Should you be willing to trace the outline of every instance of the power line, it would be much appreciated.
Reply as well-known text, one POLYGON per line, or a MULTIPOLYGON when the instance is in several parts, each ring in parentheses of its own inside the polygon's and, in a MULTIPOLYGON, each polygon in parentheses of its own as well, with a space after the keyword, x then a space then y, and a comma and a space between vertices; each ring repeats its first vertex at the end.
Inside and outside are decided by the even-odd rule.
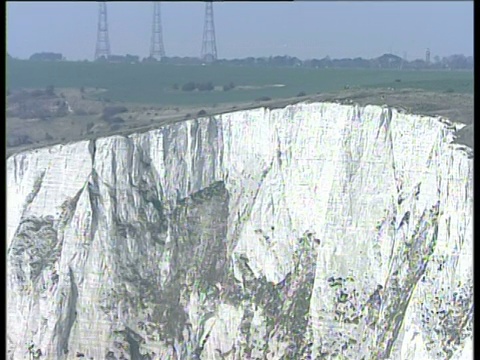
POLYGON ((159 60, 164 57, 165 57, 165 53, 163 41, 162 28, 161 21, 160 2, 154 2, 154 14, 153 19, 152 32, 150 52, 150 57, 159 60))
POLYGON ((213 11, 213 5, 211 1, 206 2, 205 15, 205 20, 203 36, 202 48, 201 55, 201 59, 209 63, 217 60, 217 53, 215 33, 213 11))
POLYGON ((108 59, 110 56, 110 47, 108 31, 107 13, 106 2, 99 2, 99 14, 97 32, 97 40, 95 52, 95 60, 102 58, 108 59))

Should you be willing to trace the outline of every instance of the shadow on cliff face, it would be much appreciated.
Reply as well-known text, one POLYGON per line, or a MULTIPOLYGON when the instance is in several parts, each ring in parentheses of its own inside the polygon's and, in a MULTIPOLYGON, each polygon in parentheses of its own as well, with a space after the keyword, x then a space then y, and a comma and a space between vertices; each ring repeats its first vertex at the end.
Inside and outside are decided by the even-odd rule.
MULTIPOLYGON (((142 344, 152 343, 163 344, 155 351, 172 351, 172 353, 187 352, 192 356, 202 351, 198 336, 190 332, 192 328, 186 308, 193 293, 201 295, 198 313, 203 319, 216 308, 214 304, 219 298, 217 284, 222 282, 226 275, 226 240, 228 217, 228 193, 223 182, 217 182, 183 199, 179 199, 170 216, 169 226, 170 241, 166 243, 157 236, 156 244, 163 248, 162 257, 168 258, 168 271, 159 278, 154 279, 142 276, 132 268, 120 276, 130 283, 135 280, 138 288, 134 297, 140 296, 141 309, 135 317, 136 325, 129 321, 130 327, 114 331, 115 337, 114 348, 109 349, 110 356, 121 357, 129 354, 131 359, 150 358, 159 354, 154 351, 142 355, 139 350, 142 344)), ((163 222, 157 230, 164 233, 168 230, 163 222)), ((164 210, 160 202, 155 207, 164 216, 164 210)), ((133 302, 130 307, 134 308, 133 302)))
POLYGON ((173 215, 172 228, 177 250, 172 258, 172 279, 185 275, 189 276, 191 274, 200 281, 199 285, 203 287, 213 286, 222 279, 226 260, 226 236, 228 220, 228 193, 223 182, 216 182, 210 186, 197 192, 186 198, 179 201, 173 215))
POLYGON ((172 241, 170 251, 170 272, 161 296, 162 305, 154 313, 154 317, 159 317, 160 323, 165 323, 164 332, 164 339, 180 336, 185 324, 187 316, 183 309, 182 303, 187 304, 193 291, 199 291, 206 294, 216 290, 215 285, 225 277, 226 253, 226 238, 228 219, 228 193, 223 182, 216 182, 210 186, 195 193, 190 196, 179 201, 173 214, 171 223, 172 241))

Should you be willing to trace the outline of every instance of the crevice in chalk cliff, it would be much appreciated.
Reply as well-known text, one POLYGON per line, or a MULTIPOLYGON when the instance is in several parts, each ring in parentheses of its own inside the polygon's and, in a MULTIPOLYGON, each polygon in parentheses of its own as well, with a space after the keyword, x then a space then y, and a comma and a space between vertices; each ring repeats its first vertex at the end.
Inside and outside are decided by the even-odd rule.
POLYGON ((219 126, 216 119, 213 117, 209 117, 208 122, 207 131, 208 139, 207 137, 208 143, 212 148, 213 153, 213 157, 216 161, 211 162, 213 166, 212 169, 212 173, 216 175, 216 168, 217 164, 223 164, 223 156, 224 148, 222 130, 219 126))
POLYGON ((173 155, 175 155, 171 153, 171 150, 176 150, 171 147, 174 140, 178 135, 178 125, 175 125, 171 127, 165 127, 161 129, 162 144, 163 146, 162 150, 163 156, 163 163, 167 163, 167 159, 173 155))
POLYGON ((91 221, 89 238, 93 241, 94 238, 97 231, 99 220, 99 215, 101 212, 100 197, 100 193, 98 183, 98 175, 95 169, 92 169, 92 172, 86 186, 88 192, 88 196, 90 203, 91 217, 91 221))
POLYGON ((383 127, 385 134, 384 142, 385 141, 386 141, 391 133, 390 131, 391 127, 392 115, 392 110, 391 108, 387 108, 382 111, 380 118, 380 121, 375 140, 378 140, 382 127, 383 127))
POLYGON ((77 208, 78 202, 81 196, 85 189, 85 186, 77 192, 73 198, 65 200, 60 207, 61 213, 58 222, 58 226, 59 230, 63 230, 71 221, 74 215, 77 208))
POLYGON ((13 174, 15 179, 15 183, 19 183, 19 181, 23 178, 24 174, 24 169, 26 157, 25 154, 20 154, 18 155, 13 157, 14 166, 13 169, 13 174))
POLYGON ((201 154, 202 156, 201 149, 202 149, 201 142, 201 129, 198 120, 193 120, 191 123, 190 134, 189 138, 191 142, 190 146, 191 156, 190 154, 191 160, 191 164, 190 173, 195 173, 195 167, 197 162, 201 160, 201 154))
POLYGON ((95 162, 96 150, 96 139, 91 139, 89 142, 88 147, 91 158, 91 161, 92 167, 95 162))
POLYGON ((68 277, 69 289, 66 289, 58 294, 60 298, 57 310, 60 319, 56 322, 54 330, 54 336, 57 342, 56 355, 58 359, 63 359, 68 352, 70 333, 77 316, 77 310, 76 310, 78 295, 78 290, 72 269, 69 267, 68 277))

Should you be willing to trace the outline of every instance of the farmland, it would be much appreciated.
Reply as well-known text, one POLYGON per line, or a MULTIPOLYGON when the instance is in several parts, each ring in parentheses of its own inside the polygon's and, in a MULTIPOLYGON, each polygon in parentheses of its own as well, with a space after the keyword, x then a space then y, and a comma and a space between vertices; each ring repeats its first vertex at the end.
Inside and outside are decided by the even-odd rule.
POLYGON ((473 94, 473 71, 411 71, 371 69, 325 69, 258 67, 240 67, 221 65, 175 65, 155 63, 122 64, 83 62, 38 62, 19 60, 8 60, 7 65, 7 89, 12 90, 24 88, 44 88, 52 84, 55 88, 89 88, 100 89, 104 91, 92 93, 99 99, 138 104, 189 106, 208 106, 225 103, 246 103, 265 96, 274 99, 294 97, 303 92, 308 95, 342 90, 346 88, 390 88, 401 89, 410 88, 438 92, 473 94), (182 91, 181 86, 188 82, 200 83, 211 82, 215 87, 213 91, 182 91), (230 83, 236 84, 232 90, 224 91, 223 86, 230 83))
POLYGON ((435 116, 439 115, 470 125, 459 135, 463 144, 473 145, 473 73, 468 71, 410 71, 255 67, 172 65, 154 63, 126 64, 75 62, 35 62, 10 59, 7 63, 7 117, 6 121, 7 141, 7 155, 22 150, 90 138, 143 131, 174 122, 264 106, 272 108, 305 101, 353 101, 360 104, 387 105, 403 109, 408 112, 435 116), (211 83, 207 91, 186 91, 181 89, 186 83, 204 84, 211 83))

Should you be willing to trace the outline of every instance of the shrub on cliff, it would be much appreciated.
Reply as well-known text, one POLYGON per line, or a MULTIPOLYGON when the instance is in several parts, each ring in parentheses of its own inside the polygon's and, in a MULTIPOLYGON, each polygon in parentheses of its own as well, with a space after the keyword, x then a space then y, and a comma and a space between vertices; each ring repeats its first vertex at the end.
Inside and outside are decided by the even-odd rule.
POLYGON ((116 117, 112 117, 104 120, 109 124, 121 124, 125 123, 125 120, 122 118, 118 116, 116 117))
POLYGON ((110 126, 110 131, 116 131, 121 129, 122 125, 120 124, 114 124, 110 126))
POLYGON ((128 109, 124 106, 108 106, 103 109, 102 118, 103 119, 107 121, 114 116, 118 114, 128 112, 128 109))

